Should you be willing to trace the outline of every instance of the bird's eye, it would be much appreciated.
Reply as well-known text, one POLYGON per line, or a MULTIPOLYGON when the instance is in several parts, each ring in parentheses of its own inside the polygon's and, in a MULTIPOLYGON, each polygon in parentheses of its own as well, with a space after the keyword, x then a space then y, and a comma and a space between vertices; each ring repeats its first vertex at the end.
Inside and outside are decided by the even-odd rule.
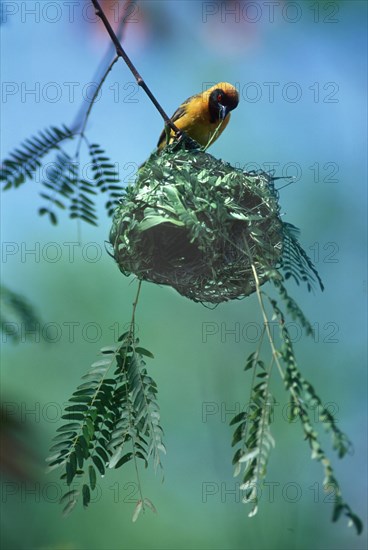
POLYGON ((222 94, 218 94, 217 99, 218 102, 221 102, 223 98, 223 95, 222 94))

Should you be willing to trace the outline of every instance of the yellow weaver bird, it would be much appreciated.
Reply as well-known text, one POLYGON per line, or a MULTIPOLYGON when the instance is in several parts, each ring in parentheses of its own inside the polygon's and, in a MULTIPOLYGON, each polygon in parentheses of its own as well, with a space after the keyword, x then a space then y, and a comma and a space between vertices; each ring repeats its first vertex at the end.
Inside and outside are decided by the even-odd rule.
MULTIPOLYGON (((171 118, 171 120, 179 130, 183 131, 191 138, 206 148, 218 138, 226 127, 230 119, 230 111, 236 108, 239 102, 239 96, 235 87, 226 82, 220 82, 206 91, 190 97, 180 105, 171 118)), ((167 143, 167 134, 165 128, 161 134, 157 145, 158 151, 161 151, 167 143)), ((169 144, 173 142, 175 137, 175 132, 170 128, 169 144)))

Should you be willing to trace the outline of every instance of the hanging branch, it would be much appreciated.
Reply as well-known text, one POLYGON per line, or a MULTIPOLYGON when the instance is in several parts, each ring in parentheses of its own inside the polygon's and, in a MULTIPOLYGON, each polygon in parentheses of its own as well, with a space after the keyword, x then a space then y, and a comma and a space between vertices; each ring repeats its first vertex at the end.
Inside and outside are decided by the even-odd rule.
MULTIPOLYGON (((119 183, 119 178, 114 166, 101 146, 87 141, 85 131, 89 117, 99 92, 112 68, 121 56, 132 72, 139 86, 143 88, 165 121, 166 129, 171 128, 178 138, 183 133, 175 126, 160 105, 127 55, 100 6, 98 0, 92 0, 97 14, 103 22, 118 53, 105 70, 94 93, 82 120, 73 124, 71 130, 65 126, 61 129, 52 127, 25 141, 3 161, 0 176, 0 181, 4 182, 4 190, 17 187, 29 179, 34 179, 35 169, 41 167, 41 159, 51 151, 56 149, 57 153, 53 167, 46 178, 41 182, 42 188, 40 195, 46 201, 39 209, 39 215, 46 215, 54 226, 58 221, 56 211, 60 209, 69 211, 69 217, 94 225, 98 224, 97 211, 95 205, 94 196, 104 193, 108 196, 105 206, 108 216, 112 215, 123 190, 119 183), (80 151, 82 142, 86 144, 92 163, 93 176, 92 181, 82 178, 80 171, 80 151), (61 142, 74 139, 79 136, 74 155, 70 155, 61 147, 61 142)), ((122 35, 126 20, 122 20, 117 34, 122 35)), ((136 0, 127 0, 127 7, 136 0)), ((78 231, 80 242, 80 225, 78 231)))
MULTIPOLYGON (((4 182, 4 190, 18 187, 28 180, 33 180, 37 169, 41 167, 43 158, 53 150, 57 152, 52 167, 48 170, 47 177, 42 180, 40 195, 45 202, 41 206, 38 211, 41 216, 47 216, 52 224, 56 225, 58 221, 57 210, 68 210, 70 218, 97 226, 98 220, 94 197, 102 193, 108 197, 105 206, 108 216, 111 216, 123 191, 119 183, 119 177, 114 165, 110 160, 102 147, 98 144, 88 142, 85 133, 90 114, 100 91, 114 65, 120 56, 116 55, 104 68, 95 91, 86 109, 81 109, 71 127, 62 126, 61 128, 53 126, 26 140, 2 162, 0 173, 0 182, 4 182), (80 153, 82 142, 86 144, 91 161, 93 177, 87 179, 82 177, 80 169, 80 153), (68 140, 72 140, 79 136, 74 154, 70 155, 64 149, 64 143, 68 140)), ((119 23, 118 36, 122 36, 127 20, 123 17, 119 23)), ((136 0, 126 0, 126 9, 134 4, 136 0)), ((104 58, 104 65, 111 54, 110 47, 104 58)), ((80 225, 78 225, 78 241, 80 241, 80 225)))
MULTIPOLYGON (((72 131, 78 132, 88 117, 91 109, 91 104, 94 103, 103 83, 111 69, 111 59, 115 51, 114 45, 111 42, 93 78, 92 82, 99 82, 98 87, 95 93, 90 100, 83 102, 71 126, 72 131), (87 107, 86 104, 90 101, 87 107)), ((120 41, 122 41, 128 20, 121 16, 116 34, 120 41)), ((129 12, 129 9, 136 4, 136 0, 126 0, 124 7, 123 12, 129 12)))
POLYGON ((176 133, 176 137, 180 137, 182 133, 171 120, 161 106, 152 93, 121 45, 119 40, 112 28, 100 5, 98 0, 91 0, 96 10, 96 14, 102 21, 111 39, 115 46, 117 55, 123 59, 132 73, 137 83, 146 93, 164 120, 166 126, 168 126, 176 133))
POLYGON ((78 158, 81 144, 83 139, 85 136, 85 131, 89 116, 99 93, 109 73, 116 62, 118 61, 119 57, 116 55, 109 65, 101 79, 94 93, 83 120, 80 131, 80 137, 76 152, 76 158, 78 158))
POLYGON ((49 469, 62 468, 61 480, 65 480, 68 489, 59 501, 64 507, 64 514, 68 514, 75 506, 81 493, 84 507, 88 506, 91 501, 91 493, 96 489, 98 473, 103 477, 109 469, 117 469, 132 461, 134 465, 139 496, 131 519, 135 522, 140 513, 148 508, 155 512, 156 510, 150 499, 144 496, 140 476, 138 460, 143 461, 146 468, 151 461, 155 470, 162 467, 160 454, 166 452, 162 439, 163 431, 161 426, 156 384, 146 369, 145 358, 153 358, 153 354, 148 350, 140 346, 135 331, 135 315, 141 288, 141 281, 139 281, 128 331, 119 337, 117 346, 109 346, 101 349, 102 358, 93 363, 91 370, 82 377, 83 382, 72 395, 61 418, 68 423, 59 427, 48 459, 49 469))
MULTIPOLYGON (((324 479, 323 484, 326 491, 332 491, 335 497, 332 518, 335 522, 343 512, 349 520, 349 526, 354 526, 359 535, 363 529, 362 522, 345 501, 330 461, 320 443, 318 434, 314 428, 310 416, 310 410, 318 406, 320 411, 320 418, 326 430, 332 434, 333 447, 340 459, 348 452, 350 443, 345 434, 336 426, 335 419, 325 407, 313 387, 302 375, 298 367, 290 335, 286 326, 286 319, 277 302, 262 291, 259 277, 250 247, 244 237, 244 246, 251 263, 257 297, 263 320, 262 340, 256 354, 250 354, 245 370, 259 366, 264 370, 263 362, 258 359, 260 347, 263 341, 263 334, 266 334, 272 355, 270 370, 274 361, 285 387, 291 398, 291 413, 293 418, 299 418, 305 437, 312 451, 311 456, 322 464, 324 471, 324 479), (279 321, 281 346, 278 350, 270 328, 270 323, 263 298, 265 295, 269 300, 275 317, 279 321)), ((256 415, 241 413, 232 420, 231 425, 240 423, 234 435, 233 443, 243 442, 243 448, 236 452, 233 462, 236 466, 236 473, 239 473, 242 462, 246 463, 241 489, 246 493, 243 502, 251 502, 253 506, 250 517, 257 513, 257 485, 260 479, 265 476, 268 453, 274 442, 267 429, 270 422, 270 405, 267 392, 270 372, 261 374, 261 382, 253 389, 257 391, 250 404, 256 403, 259 408, 256 415), (250 445, 247 436, 250 422, 254 436, 250 445), (266 442, 262 439, 266 433, 266 442), (262 420, 261 429, 258 427, 262 420)), ((276 282, 276 288, 281 289, 281 297, 291 304, 291 314, 295 314, 295 305, 285 293, 282 285, 276 282)), ((308 333, 309 325, 299 313, 299 318, 308 333)))

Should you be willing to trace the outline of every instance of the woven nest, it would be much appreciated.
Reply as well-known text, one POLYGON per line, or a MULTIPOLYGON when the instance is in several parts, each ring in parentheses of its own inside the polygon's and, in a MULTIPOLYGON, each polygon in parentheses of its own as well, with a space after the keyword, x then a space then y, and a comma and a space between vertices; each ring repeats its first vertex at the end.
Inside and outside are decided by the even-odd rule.
POLYGON ((140 169, 135 186, 127 188, 115 212, 110 239, 119 268, 126 275, 134 274, 140 279, 171 286, 181 294, 197 302, 217 303, 247 296, 255 291, 255 282, 251 264, 255 266, 260 283, 264 283, 281 259, 283 238, 277 192, 274 188, 272 177, 265 173, 246 173, 200 150, 174 150, 169 146, 158 156, 155 152, 140 169))

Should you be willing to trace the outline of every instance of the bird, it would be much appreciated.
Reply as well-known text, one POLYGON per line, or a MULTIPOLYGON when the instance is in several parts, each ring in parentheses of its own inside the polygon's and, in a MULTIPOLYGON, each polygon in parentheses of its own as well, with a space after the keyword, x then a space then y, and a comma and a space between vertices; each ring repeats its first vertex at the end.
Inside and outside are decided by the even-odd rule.
MULTIPOLYGON (((203 92, 192 96, 185 100, 174 113, 171 120, 179 130, 183 132, 202 147, 206 148, 214 142, 221 134, 229 123, 230 117, 230 111, 236 108, 239 102, 239 96, 238 92, 234 86, 227 82, 220 82, 203 92)), ((167 136, 166 127, 160 135, 157 145, 157 152, 160 153, 164 148, 167 143, 172 143, 175 139, 175 133, 171 128, 168 141, 167 136)))

